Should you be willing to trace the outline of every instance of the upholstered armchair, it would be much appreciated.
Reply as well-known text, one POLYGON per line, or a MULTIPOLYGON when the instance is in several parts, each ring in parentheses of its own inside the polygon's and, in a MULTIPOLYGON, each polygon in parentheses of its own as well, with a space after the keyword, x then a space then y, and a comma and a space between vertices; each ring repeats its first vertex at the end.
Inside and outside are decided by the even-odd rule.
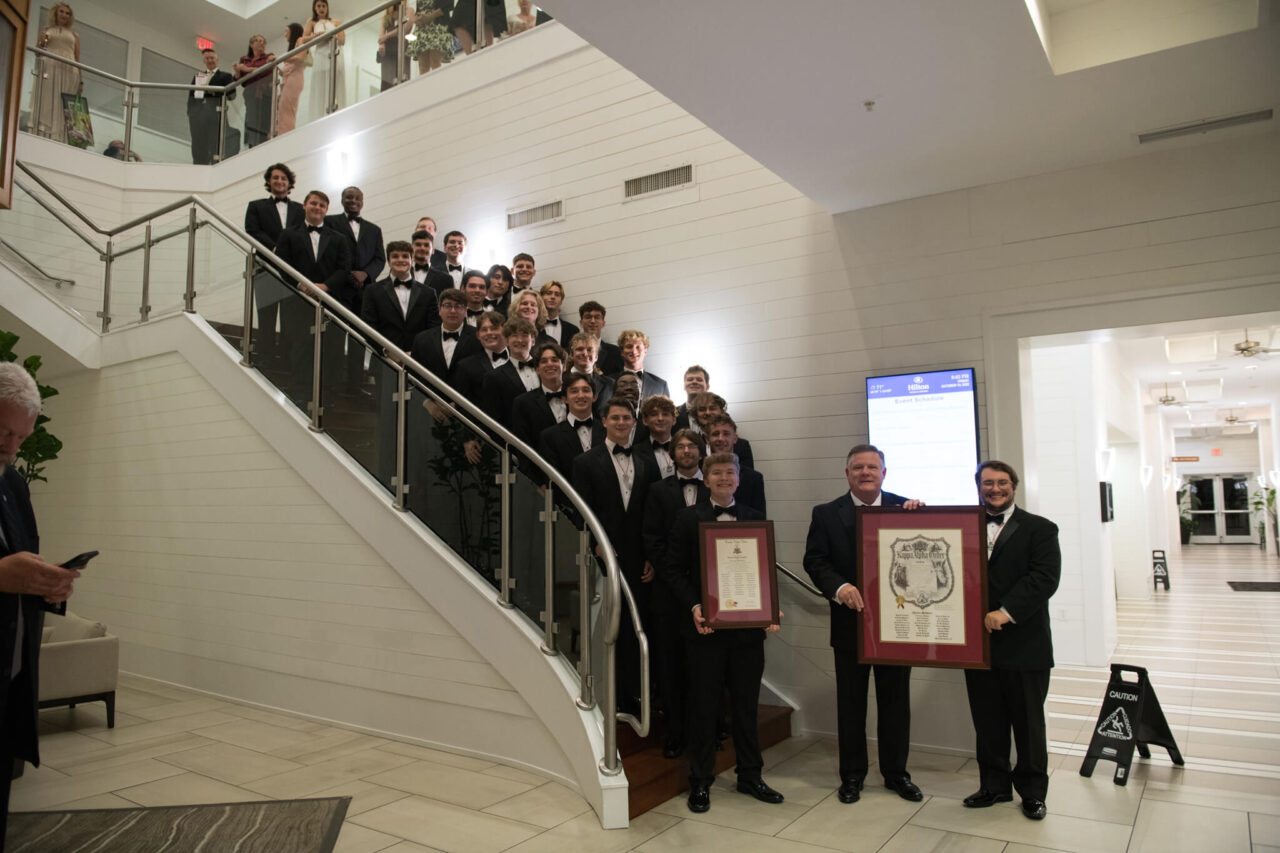
POLYGON ((114 728, 115 694, 118 678, 119 638, 109 634, 103 623, 85 619, 68 612, 65 617, 47 613, 41 647, 38 701, 41 709, 101 700, 106 704, 108 728, 114 728))

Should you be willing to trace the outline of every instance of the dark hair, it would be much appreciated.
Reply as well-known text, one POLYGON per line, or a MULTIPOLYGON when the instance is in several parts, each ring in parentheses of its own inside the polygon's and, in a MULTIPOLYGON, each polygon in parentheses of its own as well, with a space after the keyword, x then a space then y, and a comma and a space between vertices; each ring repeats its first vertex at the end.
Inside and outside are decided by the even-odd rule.
POLYGON ((873 452, 878 454, 881 460, 882 468, 885 464, 885 457, 883 451, 871 444, 859 444, 850 449, 846 457, 846 467, 854 455, 865 453, 873 452))
POLYGON ((621 408, 628 412, 634 420, 636 415, 634 404, 627 397, 620 397, 615 395, 611 397, 604 407, 603 414, 606 418, 610 410, 614 408, 621 408))
POLYGON ((326 205, 330 204, 330 200, 326 193, 320 190, 312 189, 314 190, 309 191, 304 198, 304 202, 314 196, 319 198, 324 201, 326 205))
POLYGON ((690 408, 696 411, 700 407, 714 403, 722 412, 727 412, 727 403, 724 398, 712 391, 703 391, 695 394, 689 404, 690 408))
POLYGON ((642 420, 661 410, 665 411, 674 418, 677 414, 677 410, 673 401, 668 397, 661 395, 652 395, 644 399, 640 407, 640 416, 642 420))
POLYGON ((203 48, 201 51, 202 55, 209 53, 216 53, 216 48, 203 48))
POLYGON ((304 28, 300 23, 292 22, 287 25, 288 35, 288 49, 293 50, 297 45, 299 40, 304 32, 304 28))
POLYGON ((446 302, 455 302, 465 306, 466 304, 466 298, 460 290, 449 288, 440 293, 439 300, 441 306, 446 302))
MULTIPOLYGON (((316 8, 317 3, 323 1, 321 0, 313 0, 311 10, 312 8, 312 21, 320 21, 316 8)), ((331 4, 327 0, 323 0, 328 8, 329 12, 332 12, 331 4)))
POLYGON ((491 279, 497 273, 501 273, 503 279, 509 286, 513 281, 513 276, 510 269, 504 265, 496 264, 489 268, 486 278, 491 279))
POLYGON ((454 230, 446 233, 444 238, 443 243, 447 243, 450 238, 454 236, 458 236, 463 238, 464 244, 467 240, 466 236, 460 231, 454 230))
POLYGON ((1014 468, 1010 465, 1001 461, 995 460, 988 460, 980 463, 975 472, 975 483, 981 486, 981 477, 983 469, 989 469, 1001 472, 1007 474, 1010 478, 1015 489, 1016 489, 1019 483, 1019 478, 1014 468))
POLYGON ((562 365, 568 362, 564 350, 557 342, 545 340, 537 344, 532 348, 531 357, 536 367, 545 351, 551 350, 556 354, 562 365))
POLYGON ((526 260, 536 265, 536 262, 532 255, 522 252, 515 255, 513 258, 511 266, 514 267, 516 263, 522 260, 526 260))
POLYGON ((536 339, 537 332, 533 324, 521 317, 516 316, 507 320, 503 326, 502 330, 505 337, 510 337, 517 334, 527 334, 536 339))
MULTIPOLYGON (((500 330, 504 330, 506 322, 505 314, 499 311, 493 310, 488 310, 477 319, 477 328, 487 322, 500 330)), ((452 291, 452 289, 444 291, 447 293, 452 291)))
POLYGON ((483 271, 475 269, 468 269, 463 272, 460 280, 458 289, 463 289, 471 278, 477 278, 481 279, 487 294, 488 283, 488 279, 483 271))
POLYGON ((672 436, 671 443, 671 447, 674 451, 676 444, 683 440, 689 440, 698 448, 700 460, 706 453, 706 440, 703 435, 690 429, 683 429, 676 431, 672 436))
POLYGON ((705 478, 709 474, 711 468, 717 465, 732 464, 736 473, 741 474, 741 467, 739 457, 733 453, 714 453, 702 459, 701 468, 705 478))
POLYGON ((393 252, 403 252, 412 254, 412 246, 409 242, 401 240, 397 240, 386 243, 386 252, 388 259, 393 252))
POLYGON ((288 179, 290 192, 294 189, 296 182, 296 175, 285 163, 275 163, 267 168, 264 174, 264 184, 268 191, 270 191, 270 179, 273 172, 278 170, 284 173, 288 179))
POLYGON ((605 306, 598 302, 593 300, 589 300, 580 304, 578 311, 580 317, 586 313, 599 311, 603 319, 607 315, 605 306))
POLYGON ((728 425, 737 433, 737 426, 732 417, 727 414, 720 414, 709 417, 705 427, 707 434, 715 427, 721 425, 728 425))
POLYGON ((592 390, 593 396, 595 393, 595 387, 591 376, 587 374, 578 373, 571 370, 564 373, 562 381, 562 387, 566 390, 573 384, 579 381, 586 382, 592 390))
POLYGON ((701 373, 708 386, 710 385, 709 373, 705 368, 700 365, 695 364, 686 369, 683 375, 685 379, 691 373, 701 373))
POLYGON ((411 241, 426 240, 434 245, 434 239, 430 232, 424 230, 414 231, 411 237, 411 241))

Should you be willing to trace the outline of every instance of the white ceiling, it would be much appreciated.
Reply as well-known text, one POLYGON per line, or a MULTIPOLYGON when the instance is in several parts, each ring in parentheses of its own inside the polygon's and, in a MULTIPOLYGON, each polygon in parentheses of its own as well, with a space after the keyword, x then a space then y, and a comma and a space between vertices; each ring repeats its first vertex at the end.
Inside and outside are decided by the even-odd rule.
POLYGON ((1053 75, 1023 0, 810 0, 784 4, 771 0, 550 0, 545 4, 556 18, 833 213, 919 196, 1136 155, 1160 147, 1184 147, 1233 135, 1275 131, 1276 121, 1138 146, 1136 133, 1280 105, 1280 1, 1262 0, 1262 28, 1058 76, 1053 75))

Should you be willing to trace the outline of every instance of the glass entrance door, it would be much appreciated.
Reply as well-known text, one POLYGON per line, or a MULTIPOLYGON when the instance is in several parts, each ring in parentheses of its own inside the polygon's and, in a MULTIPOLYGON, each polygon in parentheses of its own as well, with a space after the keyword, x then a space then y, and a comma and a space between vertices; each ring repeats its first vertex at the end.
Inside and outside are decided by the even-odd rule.
POLYGON ((1190 482, 1191 507, 1190 511, 1195 524, 1190 541, 1194 544, 1240 544, 1257 542, 1250 524, 1248 477, 1245 473, 1195 476, 1190 482))

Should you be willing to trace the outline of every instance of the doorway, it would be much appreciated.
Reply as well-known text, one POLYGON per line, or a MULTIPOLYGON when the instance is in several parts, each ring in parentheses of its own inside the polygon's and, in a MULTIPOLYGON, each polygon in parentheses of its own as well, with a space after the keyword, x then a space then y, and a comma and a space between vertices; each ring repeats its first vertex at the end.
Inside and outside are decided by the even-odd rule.
POLYGON ((1194 524, 1190 540, 1191 544, 1257 544, 1250 522, 1249 495, 1249 476, 1242 473, 1193 475, 1189 480, 1191 503, 1190 511, 1194 524))

